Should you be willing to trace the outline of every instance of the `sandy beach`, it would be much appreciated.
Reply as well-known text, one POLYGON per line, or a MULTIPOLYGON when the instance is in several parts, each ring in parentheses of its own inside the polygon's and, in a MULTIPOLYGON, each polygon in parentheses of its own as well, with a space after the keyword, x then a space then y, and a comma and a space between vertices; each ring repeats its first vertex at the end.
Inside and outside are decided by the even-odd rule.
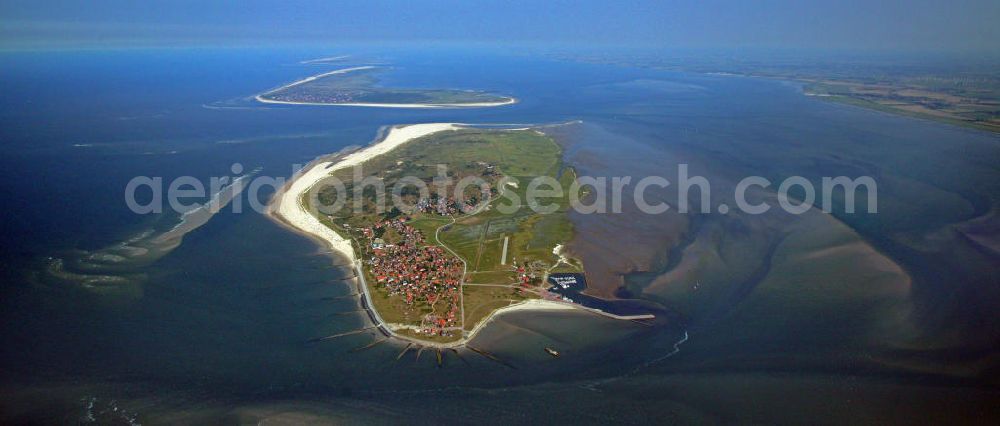
POLYGON ((478 334, 482 329, 493 321, 498 315, 522 311, 548 311, 579 310, 579 306, 563 302, 541 299, 531 299, 516 303, 493 311, 486 317, 474 326, 467 336, 462 342, 470 340, 478 334))

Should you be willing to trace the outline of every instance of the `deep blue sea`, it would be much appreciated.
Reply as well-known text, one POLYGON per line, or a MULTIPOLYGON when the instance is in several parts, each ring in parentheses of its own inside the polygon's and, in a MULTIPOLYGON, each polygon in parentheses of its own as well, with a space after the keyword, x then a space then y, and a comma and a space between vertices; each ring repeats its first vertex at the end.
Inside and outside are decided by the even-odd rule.
POLYGON ((470 48, 397 49, 339 46, 320 49, 184 49, 18 52, 0 53, 0 160, 2 317, 0 360, 0 419, 49 423, 253 422, 262 418, 419 423, 442 420, 530 423, 557 418, 587 422, 789 422, 849 420, 903 422, 924 418, 929 410, 976 419, 995 414, 996 388, 1000 256, 994 250, 1000 138, 993 134, 839 105, 804 96, 796 83, 561 61, 505 50, 470 48), (310 339, 365 327, 367 319, 357 311, 346 269, 315 243, 255 213, 224 209, 160 258, 121 266, 80 262, 133 239, 164 232, 179 223, 179 214, 137 215, 126 208, 124 186, 135 176, 229 177, 234 163, 265 176, 284 177, 318 156, 374 141, 382 125, 429 122, 549 124, 582 121, 559 135, 569 164, 590 175, 674 175, 679 162, 720 181, 720 195, 744 174, 759 174, 775 180, 788 176, 873 175, 880 179, 881 216, 810 215, 804 220, 717 214, 573 218, 581 235, 575 247, 604 274, 587 280, 620 278, 616 294, 655 307, 661 320, 651 326, 541 313, 511 316, 481 341, 507 365, 471 353, 447 354, 441 367, 430 352, 396 359, 402 347, 392 342, 359 351, 374 338, 366 334, 315 344, 310 339), (247 97, 315 73, 368 63, 386 66, 380 85, 478 89, 515 96, 518 104, 496 108, 436 110, 259 105, 247 97), (344 54, 353 56, 337 64, 300 64, 303 60, 344 54), (548 344, 567 348, 558 360, 538 349, 548 344), (126 277, 126 285, 87 280, 104 276, 126 277))

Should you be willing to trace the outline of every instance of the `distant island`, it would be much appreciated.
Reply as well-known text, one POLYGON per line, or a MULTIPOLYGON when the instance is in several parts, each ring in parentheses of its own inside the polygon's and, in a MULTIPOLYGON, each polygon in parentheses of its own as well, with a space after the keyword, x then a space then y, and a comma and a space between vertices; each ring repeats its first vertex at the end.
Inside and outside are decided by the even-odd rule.
POLYGON ((573 226, 568 217, 570 186, 577 175, 561 162, 561 149, 552 138, 535 129, 482 129, 447 123, 394 126, 379 143, 340 158, 318 161, 298 176, 275 197, 271 215, 298 230, 320 239, 353 261, 359 275, 359 294, 374 323, 387 334, 424 345, 455 346, 469 340, 495 313, 521 309, 583 309, 613 317, 619 317, 572 303, 550 289, 550 273, 555 284, 564 285, 568 277, 582 277, 583 263, 564 254, 561 247, 573 237, 573 226), (554 211, 540 214, 523 202, 511 211, 502 207, 513 205, 510 199, 524 200, 529 180, 546 175, 563 188, 563 195, 544 200, 554 211), (360 165, 365 176, 384 183, 387 191, 402 199, 403 208, 378 209, 376 194, 362 186, 360 208, 356 208, 354 167, 360 165), (481 182, 455 194, 456 183, 466 177, 481 182), (450 186, 433 183, 442 166, 447 168, 450 186), (345 184, 338 193, 336 186, 316 186, 332 175, 345 184), (338 194, 348 194, 349 200, 333 212, 319 208, 336 205, 338 194), (412 183, 414 178, 427 184, 430 192, 420 193, 412 183), (392 189, 407 179, 410 183, 397 192, 392 189))
MULTIPOLYGON (((259 102, 271 104, 387 107, 396 108, 455 108, 500 106, 515 103, 515 98, 470 90, 442 89, 414 89, 381 87, 377 85, 377 79, 375 75, 380 69, 373 66, 360 66, 332 71, 308 77, 260 94, 254 98, 259 102)), ((322 58, 322 62, 341 58, 322 58)))

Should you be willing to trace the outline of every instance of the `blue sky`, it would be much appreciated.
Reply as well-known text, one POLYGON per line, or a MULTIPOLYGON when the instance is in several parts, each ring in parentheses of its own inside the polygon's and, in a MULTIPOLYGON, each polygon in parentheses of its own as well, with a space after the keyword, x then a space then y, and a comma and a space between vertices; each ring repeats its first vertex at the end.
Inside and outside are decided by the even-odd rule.
POLYGON ((815 2, 782 0, 630 1, 421 1, 364 0, 360 1, 179 1, 90 0, 36 1, 2 0, 0 4, 0 43, 7 46, 112 45, 227 45, 385 41, 404 42, 422 40, 453 42, 619 44, 677 47, 748 47, 985 50, 1000 51, 1000 0, 925 1, 857 0, 815 2))

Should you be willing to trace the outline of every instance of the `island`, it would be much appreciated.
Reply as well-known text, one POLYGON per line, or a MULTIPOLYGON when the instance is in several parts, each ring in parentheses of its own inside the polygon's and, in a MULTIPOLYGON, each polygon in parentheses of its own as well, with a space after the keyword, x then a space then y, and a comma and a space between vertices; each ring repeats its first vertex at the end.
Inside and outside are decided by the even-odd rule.
POLYGON ((386 334, 423 345, 451 347, 465 343, 498 312, 523 309, 592 309, 577 305, 549 289, 566 283, 585 271, 581 262, 563 253, 562 246, 572 238, 574 230, 568 216, 570 187, 577 175, 561 161, 561 148, 552 138, 535 129, 489 129, 446 123, 393 126, 379 142, 355 153, 318 160, 295 176, 273 199, 271 215, 295 229, 319 239, 350 260, 357 270, 361 300, 376 326, 386 334), (547 189, 561 188, 561 195, 538 199, 531 205, 526 193, 529 182, 540 176, 549 176, 547 189), (398 201, 383 209, 372 186, 382 185, 398 201), (343 186, 325 184, 334 177, 343 186), (421 194, 418 180, 429 189, 421 194), (463 181, 476 181, 475 185, 458 185, 463 181))
POLYGON ((512 104, 517 101, 513 98, 474 90, 393 88, 379 86, 376 74, 383 69, 373 66, 360 66, 331 71, 307 77, 257 95, 255 99, 260 102, 270 104, 348 106, 381 107, 396 108, 455 108, 488 107, 512 104))

